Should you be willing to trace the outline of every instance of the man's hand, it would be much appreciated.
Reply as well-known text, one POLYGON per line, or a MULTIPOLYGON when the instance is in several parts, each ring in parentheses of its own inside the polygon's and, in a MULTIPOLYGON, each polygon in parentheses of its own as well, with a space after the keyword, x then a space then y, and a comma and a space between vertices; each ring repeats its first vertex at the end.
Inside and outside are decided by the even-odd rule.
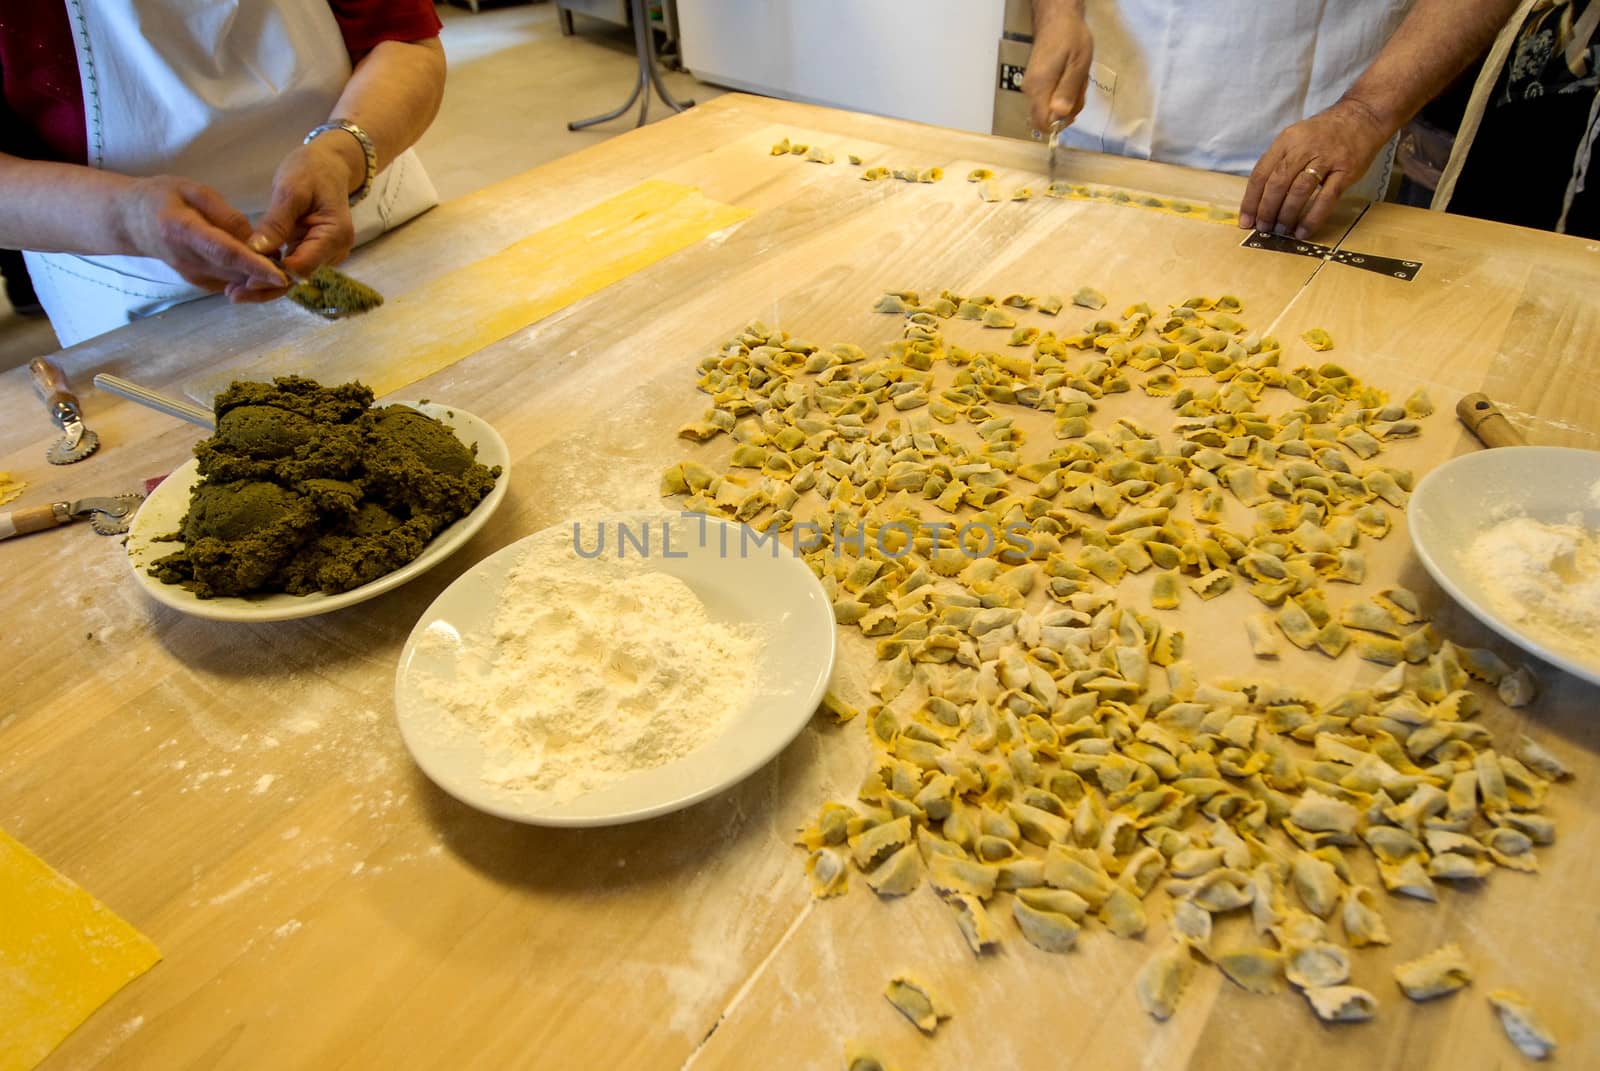
POLYGON ((280 289, 286 284, 282 273, 267 259, 245 244, 252 231, 247 218, 231 206, 215 188, 169 175, 130 180, 117 198, 113 218, 120 233, 116 247, 166 262, 187 281, 206 290, 251 293, 280 289))
POLYGON ((1055 118, 1070 124, 1083 108, 1094 46, 1093 37, 1082 15, 1081 3, 1070 0, 1065 4, 1049 7, 1043 3, 1035 3, 1035 38, 1021 87, 1029 102, 1031 122, 1035 130, 1046 131, 1055 118))
POLYGON ((1300 239, 1310 238, 1330 216, 1341 194, 1363 176, 1392 131, 1365 105, 1347 98, 1319 113, 1286 128, 1276 138, 1252 170, 1238 215, 1241 228, 1294 233, 1300 239))
MULTIPOLYGON (((282 265, 296 276, 308 276, 320 266, 341 261, 353 247, 355 235, 348 198, 365 173, 365 158, 358 141, 343 131, 332 130, 295 149, 282 161, 274 177, 270 204, 254 234, 248 236, 250 247, 266 255, 282 249, 282 265)), ((272 300, 283 292, 229 291, 234 300, 251 301, 272 300)))

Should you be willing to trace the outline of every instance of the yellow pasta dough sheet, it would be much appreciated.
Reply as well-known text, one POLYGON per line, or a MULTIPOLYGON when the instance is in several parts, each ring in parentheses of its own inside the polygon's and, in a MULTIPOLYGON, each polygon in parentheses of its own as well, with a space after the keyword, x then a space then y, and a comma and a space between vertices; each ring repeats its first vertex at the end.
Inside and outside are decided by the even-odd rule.
POLYGON ((157 962, 161 956, 152 942, 74 883, 63 877, 10 836, 0 831, 0 1071, 30 1071, 110 997, 157 962))
POLYGON ((310 375, 328 384, 360 379, 381 396, 434 373, 599 290, 752 215, 754 210, 714 201, 692 186, 650 179, 514 243, 498 253, 455 270, 419 289, 388 299, 383 307, 357 319, 339 322, 291 346, 273 350, 216 379, 194 384, 191 393, 203 405, 233 380, 261 380, 292 373, 310 375))
POLYGON ((17 499, 27 487, 26 482, 17 478, 10 472, 0 471, 0 506, 17 499))

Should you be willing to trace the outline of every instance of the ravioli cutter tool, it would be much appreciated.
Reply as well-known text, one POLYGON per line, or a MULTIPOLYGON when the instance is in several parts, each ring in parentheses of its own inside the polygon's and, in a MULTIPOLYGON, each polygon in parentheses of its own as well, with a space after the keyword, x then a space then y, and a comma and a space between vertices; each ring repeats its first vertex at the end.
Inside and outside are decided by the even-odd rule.
POLYGON ((115 535, 127 532, 137 508, 144 499, 142 494, 132 493, 117 496, 86 498, 71 502, 63 501, 8 512, 0 513, 0 540, 64 525, 87 516, 94 531, 102 535, 115 535))
POLYGON ((47 448, 47 462, 56 465, 65 465, 77 462, 93 454, 98 448, 100 441, 96 433, 84 427, 79 401, 72 391, 66 376, 57 366, 45 358, 38 357, 29 362, 30 377, 37 392, 49 408, 52 419, 63 432, 63 437, 47 448))

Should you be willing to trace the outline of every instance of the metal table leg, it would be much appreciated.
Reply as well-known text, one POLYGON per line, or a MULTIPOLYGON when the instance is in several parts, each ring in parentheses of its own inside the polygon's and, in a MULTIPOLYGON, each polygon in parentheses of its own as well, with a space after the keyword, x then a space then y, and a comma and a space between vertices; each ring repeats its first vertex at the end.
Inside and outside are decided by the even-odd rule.
POLYGON ((575 131, 615 119, 623 115, 638 101, 641 105, 636 127, 646 123, 652 87, 666 105, 676 112, 681 112, 695 103, 691 100, 680 101, 673 97, 665 85, 655 59, 651 27, 643 0, 630 0, 631 14, 634 27, 638 72, 632 92, 624 104, 607 113, 568 123, 568 130, 575 131))

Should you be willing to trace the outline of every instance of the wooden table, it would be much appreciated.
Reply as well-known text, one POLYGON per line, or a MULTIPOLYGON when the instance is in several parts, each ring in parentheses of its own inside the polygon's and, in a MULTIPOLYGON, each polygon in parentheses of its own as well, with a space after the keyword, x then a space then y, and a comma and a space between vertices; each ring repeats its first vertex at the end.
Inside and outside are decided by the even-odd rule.
MULTIPOLYGON (((904 1067, 1490 1067, 1518 1062, 1482 998, 1496 984, 1521 987, 1560 1034, 1568 1067, 1600 1062, 1596 858, 1600 851, 1600 732, 1595 689, 1547 669, 1545 695, 1530 709, 1484 715, 1498 736, 1526 728, 1580 773, 1552 794, 1560 833, 1537 878, 1500 871, 1479 891, 1446 891, 1439 906, 1385 899, 1395 947, 1356 955, 1357 978, 1382 1000, 1375 1023, 1322 1027, 1298 997, 1254 998, 1203 968, 1173 1022, 1155 1024, 1137 1007, 1130 981, 1165 925, 1136 943, 1093 932, 1070 956, 1048 957, 1013 936, 999 955, 975 962, 931 888, 882 904, 860 884, 844 899, 813 903, 791 835, 823 799, 852 792, 867 754, 864 725, 815 726, 742 786, 675 816, 619 829, 564 831, 519 826, 472 811, 435 789, 408 760, 391 715, 396 656, 423 607, 477 559, 582 508, 650 504, 663 465, 698 453, 673 432, 706 404, 693 388, 693 364, 753 316, 819 341, 884 342, 899 326, 869 309, 884 288, 1059 292, 1097 285, 1115 308, 1227 291, 1245 299, 1245 321, 1288 340, 1321 325, 1338 341, 1330 357, 1400 396, 1426 385, 1441 411, 1394 457, 1420 471, 1474 447, 1449 413, 1460 393, 1487 390, 1535 443, 1600 447, 1600 250, 1594 243, 1392 206, 1347 211, 1321 241, 1424 262, 1415 282, 1241 246, 1239 230, 1104 204, 1052 200, 984 205, 961 178, 977 163, 998 169, 1003 185, 1043 184, 1038 146, 744 96, 728 96, 446 205, 357 255, 351 269, 393 297, 653 176, 684 182, 756 214, 738 227, 639 272, 406 389, 406 395, 460 403, 498 426, 515 458, 509 498, 491 524, 444 567, 361 607, 296 623, 223 627, 164 610, 138 591, 118 544, 79 526, 0 544, 6 582, 0 746, 0 825, 153 937, 166 960, 121 992, 58 1050, 48 1067, 838 1067, 845 1037, 872 1039, 904 1067), (1478 985, 1453 998, 1415 1007, 1394 989, 1388 966, 1453 938, 1478 967, 1478 985), (956 1016, 925 1041, 879 996, 890 972, 905 965, 947 993, 956 1016), (843 161, 846 152, 946 168, 942 184, 860 183, 843 161), (830 168, 767 156, 767 146, 785 134, 830 146, 841 161, 830 168)), ((86 388, 104 370, 172 392, 331 329, 294 313, 200 302, 62 353, 104 447, 92 461, 62 469, 42 463, 50 431, 21 369, 0 377, 0 465, 30 480, 28 502, 124 491, 186 460, 198 431, 86 388)), ((1236 205, 1242 180, 1121 159, 1068 155, 1064 177, 1236 205)), ((1452 637, 1513 654, 1427 582, 1398 529, 1375 556, 1375 573, 1417 587, 1452 637)), ((1203 670, 1255 673, 1236 622, 1211 635, 1200 615, 1189 625, 1203 670)), ((1330 692, 1378 671, 1350 656, 1284 660, 1330 692)), ((847 673, 860 672, 860 644, 845 647, 847 673)), ((1200 614, 1237 614, 1225 597, 1200 614)))

